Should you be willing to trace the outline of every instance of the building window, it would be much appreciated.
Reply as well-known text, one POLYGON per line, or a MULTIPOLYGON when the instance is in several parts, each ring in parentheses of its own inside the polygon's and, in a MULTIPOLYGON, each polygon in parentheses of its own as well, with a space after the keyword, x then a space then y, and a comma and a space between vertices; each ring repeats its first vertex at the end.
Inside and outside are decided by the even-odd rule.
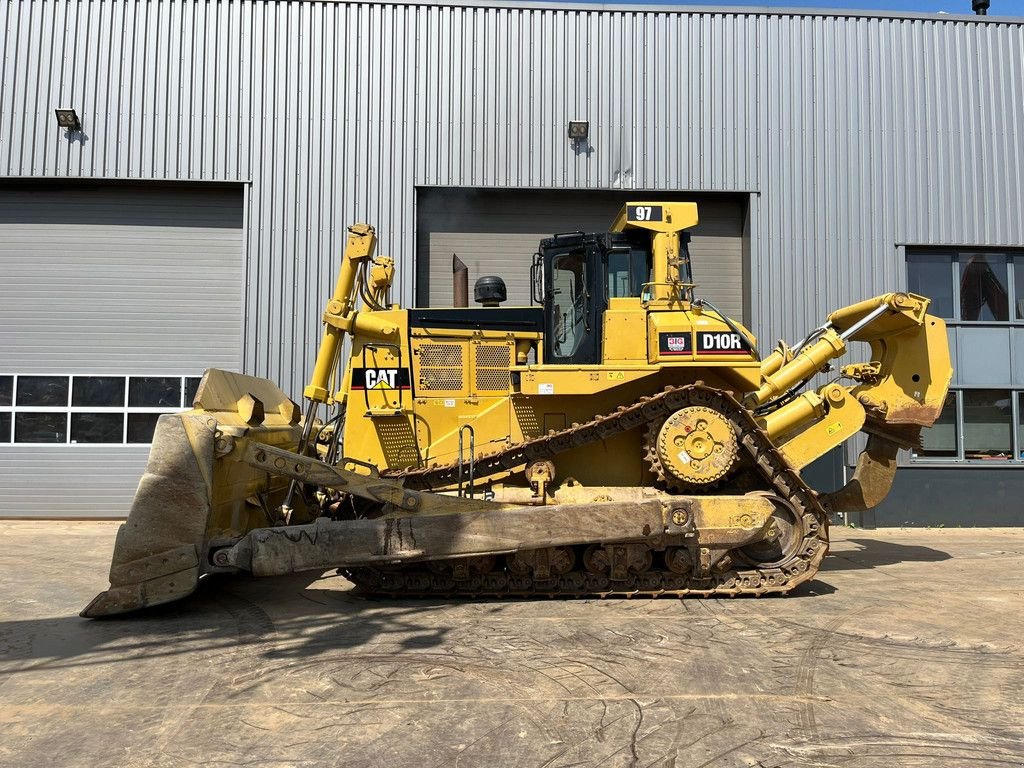
POLYGON ((1016 430, 1017 440, 1016 444, 1017 448, 1017 453, 1016 455, 1018 459, 1024 460, 1024 392, 1020 392, 1017 398, 1017 409, 1016 430))
POLYGON ((0 444, 75 445, 146 444, 151 442, 157 420, 161 414, 178 412, 191 407, 201 379, 195 376, 53 375, 0 374, 0 444))
POLYGON ((1012 421, 1010 392, 1003 390, 966 390, 962 392, 964 435, 964 457, 970 460, 1007 460, 1012 458, 1012 421))
POLYGON ((951 390, 947 396, 942 412, 931 428, 922 431, 922 445, 915 455, 925 458, 958 458, 957 407, 957 393, 951 390))
POLYGON ((958 261, 959 269, 960 319, 964 321, 1009 321, 1008 280, 1007 256, 1000 254, 974 253, 960 253, 958 261))
POLYGON ((929 311, 946 319, 957 369, 951 389, 942 412, 933 427, 922 431, 921 446, 912 452, 913 461, 1018 466, 1024 464, 1024 363, 1024 255, 1024 250, 953 248, 945 249, 907 249, 907 289, 933 299, 929 311))
POLYGON ((908 257, 908 290, 913 293, 929 297, 932 301, 929 311, 935 315, 947 319, 952 319, 954 303, 952 260, 952 254, 920 253, 910 253, 908 257))
POLYGON ((968 464, 999 464, 1024 465, 1024 392, 1002 389, 954 389, 949 392, 944 408, 933 426, 922 431, 921 447, 911 453, 915 462, 955 461, 968 464))
POLYGON ((928 311, 949 321, 969 323, 997 323, 1024 320, 1024 252, 1016 253, 970 250, 954 251, 909 251, 907 257, 908 291, 929 297, 933 301, 928 311))

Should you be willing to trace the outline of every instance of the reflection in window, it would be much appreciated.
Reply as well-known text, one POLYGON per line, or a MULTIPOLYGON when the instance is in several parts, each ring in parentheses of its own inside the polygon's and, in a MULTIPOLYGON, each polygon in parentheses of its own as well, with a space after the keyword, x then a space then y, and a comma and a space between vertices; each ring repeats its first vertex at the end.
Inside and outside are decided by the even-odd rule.
POLYGON ((984 390, 963 390, 964 410, 964 454, 966 459, 985 459, 989 460, 1008 459, 1012 454, 1011 404, 1010 393, 1005 390, 982 389, 984 390))
POLYGON ((553 261, 552 272, 553 276, 554 354, 560 357, 571 357, 579 347, 586 336, 587 308, 584 261, 582 251, 557 256, 553 261))
POLYGON ((71 443, 123 443, 124 413, 71 413, 71 443))
POLYGON ((1005 254, 962 253, 959 260, 960 272, 960 303, 961 319, 967 321, 1005 321, 1009 319, 1007 264, 1005 254))
POLYGON ((648 265, 648 253, 642 249, 623 247, 617 247, 608 252, 606 282, 607 298, 630 297, 639 297, 645 283, 649 282, 648 265))
POLYGON ((68 403, 68 397, 69 381, 67 376, 19 376, 17 391, 17 405, 21 406, 44 407, 66 407, 68 403))
POLYGON ((151 443, 158 418, 162 414, 142 413, 128 413, 127 436, 126 443, 151 443))
POLYGON ((201 381, 201 377, 187 377, 185 380, 185 397, 183 405, 186 407, 192 407, 194 401, 201 381))
POLYGON ((1017 433, 1018 437, 1017 441, 1018 459, 1024 459, 1024 391, 1018 394, 1018 416, 1017 433))
POLYGON ((937 457, 952 458, 957 456, 956 392, 949 391, 943 409, 933 426, 922 430, 921 437, 922 447, 916 451, 914 455, 920 457, 937 457))
POLYGON ((0 406, 11 406, 13 402, 13 376, 0 376, 0 406))
POLYGON ((0 412, 0 443, 7 443, 11 442, 11 412, 0 412))
POLYGON ((1024 256, 1017 256, 1014 260, 1015 300, 1015 318, 1018 320, 1024 320, 1024 256))
POLYGON ((122 407, 124 403, 125 380, 123 376, 76 376, 73 383, 72 392, 72 406, 81 407, 122 407))
POLYGON ((607 284, 607 298, 626 297, 631 296, 630 276, 630 250, 612 250, 608 255, 607 284))
POLYGON ((15 413, 15 442, 22 443, 65 443, 67 439, 67 413, 39 412, 15 413))
POLYGON ((180 407, 181 399, 181 379, 177 377, 130 377, 128 403, 129 407, 180 407))
POLYGON ((928 297, 932 301, 928 312, 943 318, 953 318, 953 288, 952 257, 948 254, 908 254, 908 291, 928 297))

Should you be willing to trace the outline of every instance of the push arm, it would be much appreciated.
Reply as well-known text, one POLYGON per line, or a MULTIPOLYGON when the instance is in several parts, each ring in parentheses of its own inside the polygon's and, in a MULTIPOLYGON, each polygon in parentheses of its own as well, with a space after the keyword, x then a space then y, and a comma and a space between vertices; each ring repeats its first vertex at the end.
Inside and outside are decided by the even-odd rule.
MULTIPOLYGON (((746 404, 760 414, 762 424, 794 465, 801 467, 840 444, 861 429, 875 436, 875 453, 879 453, 881 441, 908 448, 918 442, 920 429, 931 425, 941 412, 952 373, 944 321, 927 313, 929 299, 909 293, 890 293, 832 312, 825 324, 791 350, 783 345, 763 361, 761 387, 747 396, 746 404), (814 392, 795 394, 806 381, 827 369, 830 362, 846 353, 850 341, 868 342, 871 349, 871 362, 843 366, 841 376, 853 382, 849 385, 833 381, 814 392)), ((895 461, 884 462, 890 481, 895 461)))
POLYGON ((356 279, 360 265, 371 259, 376 243, 374 228, 365 224, 356 224, 349 227, 346 246, 338 278, 333 295, 327 305, 324 315, 324 332, 311 378, 303 393, 305 398, 313 402, 326 403, 330 398, 329 383, 330 377, 337 364, 345 333, 350 327, 346 327, 355 313, 356 297, 356 279))

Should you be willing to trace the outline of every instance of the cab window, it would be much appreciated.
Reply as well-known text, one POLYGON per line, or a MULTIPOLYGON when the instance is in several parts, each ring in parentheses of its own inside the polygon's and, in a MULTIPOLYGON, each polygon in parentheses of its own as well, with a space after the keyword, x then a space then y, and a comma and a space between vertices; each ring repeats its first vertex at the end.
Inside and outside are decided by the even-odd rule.
POLYGON ((575 251, 556 256, 552 263, 552 277, 553 353, 559 357, 571 357, 576 351, 587 335, 587 323, 589 298, 586 288, 586 277, 584 255, 582 251, 575 251))
POLYGON ((606 298, 639 297, 644 284, 650 280, 649 274, 648 253, 641 249, 625 247, 615 247, 607 251, 606 298))

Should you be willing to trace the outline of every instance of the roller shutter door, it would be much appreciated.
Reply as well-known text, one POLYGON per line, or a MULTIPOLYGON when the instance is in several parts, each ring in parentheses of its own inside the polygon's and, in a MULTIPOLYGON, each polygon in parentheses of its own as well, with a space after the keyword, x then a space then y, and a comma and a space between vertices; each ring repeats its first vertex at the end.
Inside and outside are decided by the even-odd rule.
POLYGON ((743 319, 743 225, 746 205, 743 196, 648 193, 643 192, 483 190, 424 188, 419 191, 417 212, 418 304, 433 306, 450 306, 452 301, 451 274, 452 254, 456 254, 470 269, 470 287, 479 276, 496 273, 507 282, 509 305, 529 305, 529 265, 540 239, 555 233, 576 230, 588 232, 605 231, 622 205, 629 199, 660 199, 698 202, 700 223, 694 230, 690 249, 697 291, 731 316, 743 319))
POLYGON ((207 366, 240 369, 242 353, 243 197, 240 185, 88 183, 63 180, 59 183, 9 182, 0 184, 0 303, 4 308, 0 318, 0 516, 118 517, 126 514, 148 454, 148 438, 157 413, 177 410, 188 403, 197 378, 207 366))

